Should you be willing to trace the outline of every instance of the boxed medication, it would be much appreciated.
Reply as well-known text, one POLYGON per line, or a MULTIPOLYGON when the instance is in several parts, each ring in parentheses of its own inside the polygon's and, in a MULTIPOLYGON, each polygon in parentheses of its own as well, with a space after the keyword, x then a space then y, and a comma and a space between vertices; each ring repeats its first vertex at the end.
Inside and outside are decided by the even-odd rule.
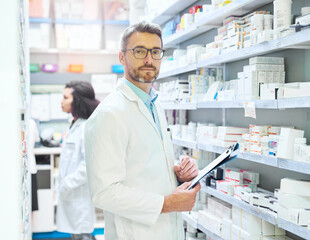
POLYGON ((240 240, 261 240, 261 236, 259 235, 253 235, 249 233, 245 230, 241 230, 240 235, 240 240))
POLYGON ((249 233, 253 235, 261 235, 262 229, 262 220, 254 215, 245 211, 243 211, 242 214, 242 229, 247 231, 249 233))
POLYGON ((244 184, 257 184, 258 186, 259 182, 259 174, 258 172, 254 172, 249 170, 241 170, 241 171, 243 174, 243 180, 244 184))
POLYGON ((231 181, 225 180, 220 180, 216 182, 218 183, 217 184, 216 189, 230 196, 233 196, 234 194, 234 187, 235 183, 231 181))
POLYGON ((288 210, 288 215, 289 221, 293 222, 295 224, 306 227, 307 225, 308 227, 308 223, 310 220, 310 209, 295 209, 291 208, 289 209, 288 210))
POLYGON ((227 218, 223 218, 222 227, 222 238, 225 239, 230 239, 231 233, 232 224, 232 220, 227 218))
POLYGON ((225 169, 225 180, 228 180, 236 184, 243 184, 243 173, 238 170, 230 169, 225 169))
POLYGON ((279 83, 270 83, 268 84, 261 84, 260 87, 260 99, 263 100, 274 100, 278 98, 277 95, 278 90, 282 87, 283 87, 283 84, 279 83))
POLYGON ((304 136, 304 131, 302 130, 293 129, 289 128, 281 128, 281 131, 280 138, 277 150, 277 156, 281 158, 292 159, 293 159, 294 155, 294 146, 295 138, 303 138, 304 136))
POLYGON ((235 206, 232 206, 232 223, 240 228, 241 228, 242 224, 242 211, 243 213, 242 209, 235 206))
POLYGON ((253 57, 249 59, 249 63, 250 65, 259 64, 266 64, 279 65, 283 65, 284 63, 284 58, 278 57, 253 57))
POLYGON ((280 190, 278 193, 278 200, 280 205, 286 208, 309 208, 310 206, 310 197, 293 194, 286 193, 282 193, 280 190))
POLYGON ((264 220, 262 220, 262 235, 265 236, 274 236, 275 234, 275 226, 272 224, 264 220))
POLYGON ((251 65, 247 65, 243 67, 244 72, 259 71, 284 71, 284 65, 267 64, 255 64, 251 65))
POLYGON ((231 233, 231 240, 239 240, 241 235, 241 228, 238 226, 233 224, 232 226, 231 233))
POLYGON ((281 180, 280 187, 280 191, 281 193, 285 193, 303 196, 308 197, 310 197, 310 181, 304 180, 300 180, 288 178, 284 178, 282 179, 281 180))

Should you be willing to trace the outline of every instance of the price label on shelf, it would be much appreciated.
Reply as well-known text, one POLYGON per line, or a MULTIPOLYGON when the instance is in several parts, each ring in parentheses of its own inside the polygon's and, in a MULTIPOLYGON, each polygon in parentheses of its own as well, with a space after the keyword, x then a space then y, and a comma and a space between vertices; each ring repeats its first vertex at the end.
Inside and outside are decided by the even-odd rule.
POLYGON ((244 102, 243 104, 245 112, 245 117, 249 117, 257 119, 256 118, 256 113, 255 102, 244 102))

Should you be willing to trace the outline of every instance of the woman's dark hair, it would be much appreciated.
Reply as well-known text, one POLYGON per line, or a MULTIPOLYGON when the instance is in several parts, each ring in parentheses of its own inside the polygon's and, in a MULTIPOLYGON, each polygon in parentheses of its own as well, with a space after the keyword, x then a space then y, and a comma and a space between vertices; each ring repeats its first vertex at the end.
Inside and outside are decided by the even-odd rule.
POLYGON ((100 102, 95 98, 95 93, 93 88, 91 84, 87 82, 79 81, 72 81, 68 83, 67 83, 65 87, 66 88, 70 88, 73 90, 72 93, 73 97, 72 108, 72 113, 73 117, 78 118, 88 119, 100 102))

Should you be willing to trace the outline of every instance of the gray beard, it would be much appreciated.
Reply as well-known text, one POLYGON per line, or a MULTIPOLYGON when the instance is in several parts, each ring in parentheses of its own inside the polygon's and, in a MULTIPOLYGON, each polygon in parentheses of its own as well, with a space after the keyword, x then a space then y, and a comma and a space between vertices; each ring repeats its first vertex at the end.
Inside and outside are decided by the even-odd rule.
POLYGON ((156 76, 150 81, 146 81, 141 78, 134 77, 129 71, 129 75, 133 81, 134 79, 135 82, 144 83, 150 83, 154 82, 157 78, 157 76, 156 76))

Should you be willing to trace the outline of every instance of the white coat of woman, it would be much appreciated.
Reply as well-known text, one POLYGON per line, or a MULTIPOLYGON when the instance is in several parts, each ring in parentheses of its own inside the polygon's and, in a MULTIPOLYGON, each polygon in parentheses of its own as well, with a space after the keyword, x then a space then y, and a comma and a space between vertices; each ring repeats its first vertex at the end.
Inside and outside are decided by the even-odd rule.
POLYGON ((57 231, 70 233, 73 240, 88 240, 93 239, 91 234, 94 229, 94 222, 95 216, 88 185, 84 152, 84 130, 85 122, 100 102, 95 99, 95 93, 90 83, 74 81, 67 84, 63 92, 63 99, 61 103, 62 110, 67 113, 71 113, 73 117, 73 121, 69 130, 63 142, 63 146, 59 163, 59 174, 57 192, 58 199, 57 214, 57 231))

